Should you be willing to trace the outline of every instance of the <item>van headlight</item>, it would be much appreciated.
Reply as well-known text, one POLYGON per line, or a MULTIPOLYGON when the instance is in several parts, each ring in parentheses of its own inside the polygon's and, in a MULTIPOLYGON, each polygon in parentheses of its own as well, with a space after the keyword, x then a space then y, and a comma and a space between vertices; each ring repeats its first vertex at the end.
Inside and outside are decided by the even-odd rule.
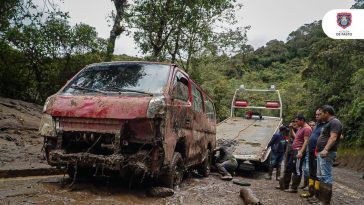
POLYGON ((43 113, 45 113, 47 109, 47 107, 50 101, 50 97, 48 97, 45 102, 43 108, 43 113))
POLYGON ((56 125, 55 121, 51 115, 44 113, 42 116, 41 120, 40 125, 39 131, 41 136, 48 137, 56 137, 56 125))
POLYGON ((147 112, 147 118, 154 118, 157 114, 161 115, 165 113, 165 97, 162 95, 158 95, 156 96, 155 96, 150 100, 147 112))

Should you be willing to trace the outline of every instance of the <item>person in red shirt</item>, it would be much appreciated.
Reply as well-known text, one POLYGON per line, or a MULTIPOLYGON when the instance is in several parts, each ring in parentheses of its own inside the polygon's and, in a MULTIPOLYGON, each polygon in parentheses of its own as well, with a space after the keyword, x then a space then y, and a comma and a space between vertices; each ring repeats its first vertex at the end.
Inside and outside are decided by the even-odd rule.
POLYGON ((303 114, 298 114, 295 119, 295 122, 298 127, 296 134, 293 130, 293 126, 294 125, 290 124, 290 135, 294 137, 293 143, 291 148, 288 153, 287 158, 287 166, 284 172, 283 181, 281 185, 276 187, 276 188, 284 190, 291 193, 297 193, 297 189, 300 183, 302 177, 302 173, 303 157, 305 153, 307 146, 309 137, 312 131, 310 126, 306 122, 305 118, 303 114), (289 190, 289 185, 291 181, 292 177, 292 184, 289 190))

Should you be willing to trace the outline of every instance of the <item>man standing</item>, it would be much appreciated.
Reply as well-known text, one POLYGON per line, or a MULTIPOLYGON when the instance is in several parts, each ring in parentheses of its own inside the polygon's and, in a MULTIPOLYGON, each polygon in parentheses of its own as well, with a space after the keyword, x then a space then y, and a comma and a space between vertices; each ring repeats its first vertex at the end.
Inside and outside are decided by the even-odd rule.
POLYGON ((330 204, 332 193, 332 186, 333 182, 332 171, 333 163, 335 158, 343 128, 341 122, 334 116, 335 112, 333 107, 329 105, 324 105, 322 108, 322 120, 328 122, 323 126, 321 134, 318 139, 317 144, 317 149, 318 153, 317 160, 317 177, 319 180, 319 197, 320 201, 324 204, 330 204))
POLYGON ((284 191, 292 193, 297 193, 297 189, 300 183, 302 175, 302 168, 303 162, 302 158, 307 146, 309 137, 312 131, 310 127, 306 122, 303 114, 299 114, 295 119, 295 122, 299 128, 296 135, 291 127, 290 135, 294 135, 294 139, 292 147, 287 156, 287 166, 284 172, 283 180, 283 184, 275 188, 284 189, 284 191), (291 189, 288 189, 290 183, 292 177, 292 182, 291 189))
POLYGON ((288 128, 286 126, 282 126, 279 128, 279 132, 275 133, 265 149, 266 151, 268 147, 271 147, 271 159, 270 163, 268 176, 264 179, 271 180, 274 167, 275 169, 276 167, 276 180, 279 181, 281 164, 283 160, 286 144, 286 140, 284 136, 287 131, 288 128))
POLYGON ((322 109, 320 108, 318 109, 317 109, 315 114, 317 123, 313 130, 313 131, 309 139, 309 141, 306 155, 308 159, 307 164, 308 162, 309 171, 309 175, 308 192, 302 193, 301 196, 306 198, 314 196, 315 191, 314 190, 315 184, 319 184, 316 175, 317 169, 317 162, 315 154, 315 150, 318 138, 325 123, 322 119, 322 109))

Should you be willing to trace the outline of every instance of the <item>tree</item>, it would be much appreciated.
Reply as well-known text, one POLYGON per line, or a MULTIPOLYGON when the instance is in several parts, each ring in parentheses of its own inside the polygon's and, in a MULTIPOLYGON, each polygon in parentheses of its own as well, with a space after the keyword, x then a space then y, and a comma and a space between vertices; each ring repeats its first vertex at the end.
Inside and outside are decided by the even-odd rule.
POLYGON ((128 17, 128 21, 131 27, 135 29, 134 38, 144 54, 149 54, 151 60, 157 60, 162 61, 169 58, 173 63, 178 61, 187 71, 192 61, 192 56, 196 56, 196 53, 201 53, 211 45, 211 41, 218 39, 218 35, 222 35, 230 37, 235 38, 235 42, 240 39, 244 43, 245 38, 244 34, 239 36, 236 34, 241 34, 242 29, 235 30, 231 29, 227 32, 222 29, 216 31, 212 28, 218 21, 222 24, 228 22, 235 23, 235 8, 238 7, 233 1, 229 0, 206 1, 198 0, 191 0, 185 1, 179 0, 175 1, 167 0, 138 0, 131 5, 130 14, 128 17))
POLYGON ((290 59, 298 57, 300 58, 309 56, 313 44, 323 39, 323 38, 327 38, 326 34, 323 32, 322 27, 322 21, 316 21, 310 24, 306 24, 302 26, 298 29, 297 30, 290 33, 287 39, 287 50, 288 48, 289 55, 288 55, 290 59))
POLYGON ((283 63, 287 61, 288 59, 288 52, 287 47, 283 41, 274 40, 270 40, 272 41, 267 42, 265 46, 258 49, 254 52, 256 60, 256 61, 264 67, 268 67, 274 62, 278 62, 283 63))
POLYGON ((100 61, 98 55, 105 52, 107 44, 105 40, 97 37, 97 33, 94 28, 84 24, 78 24, 73 27, 69 25, 67 13, 62 12, 53 7, 45 12, 38 10, 30 0, 28 5, 20 5, 10 18, 8 26, 1 31, 1 42, 0 63, 1 67, 0 72, 1 90, 0 95, 24 99, 31 101, 40 102, 57 90, 76 72, 83 66, 88 63, 100 61), (79 57, 82 55, 87 56, 86 58, 79 57), (13 88, 18 88, 15 92, 13 88))
POLYGON ((355 4, 353 5, 352 5, 351 9, 364 9, 364 0, 355 0, 355 4))
POLYGON ((134 39, 141 49, 144 54, 151 54, 151 60, 160 60, 160 61, 165 59, 165 46, 169 38, 179 25, 177 23, 181 22, 180 20, 184 14, 183 15, 183 10, 185 7, 183 1, 179 0, 175 1, 169 0, 136 0, 131 6, 130 12, 128 16, 128 21, 131 27, 137 29, 134 33, 134 39))
POLYGON ((110 32, 110 36, 108 42, 105 60, 107 61, 111 61, 112 60, 112 56, 114 52, 116 38, 121 35, 121 33, 125 31, 125 26, 122 26, 121 24, 125 16, 125 11, 127 7, 127 0, 110 0, 114 2, 116 13, 112 12, 113 24, 113 26, 110 32))

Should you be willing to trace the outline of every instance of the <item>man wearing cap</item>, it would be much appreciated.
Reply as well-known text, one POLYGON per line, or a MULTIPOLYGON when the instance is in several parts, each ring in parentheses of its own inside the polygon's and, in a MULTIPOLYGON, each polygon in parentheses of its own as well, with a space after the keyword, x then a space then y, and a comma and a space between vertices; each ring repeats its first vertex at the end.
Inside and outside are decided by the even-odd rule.
POLYGON ((281 164, 283 160, 285 149, 287 143, 285 137, 285 133, 287 132, 288 128, 284 126, 279 127, 279 132, 275 133, 265 149, 266 151, 268 147, 271 147, 271 159, 270 163, 268 176, 264 179, 271 180, 274 167, 275 169, 276 167, 276 180, 279 181, 279 179, 281 171, 281 164))

